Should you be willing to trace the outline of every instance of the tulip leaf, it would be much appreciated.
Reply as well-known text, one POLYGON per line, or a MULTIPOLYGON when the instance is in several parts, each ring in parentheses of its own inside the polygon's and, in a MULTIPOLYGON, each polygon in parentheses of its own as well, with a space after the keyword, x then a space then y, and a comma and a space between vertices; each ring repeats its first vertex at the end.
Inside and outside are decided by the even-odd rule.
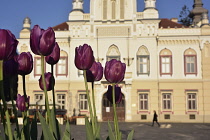
POLYGON ((33 119, 34 120, 32 120, 30 133, 31 137, 32 140, 37 140, 38 135, 37 128, 37 119, 36 112, 33 119))
POLYGON ((127 140, 133 140, 134 130, 132 130, 128 135, 127 140))
POLYGON ((86 132, 86 136, 87 138, 85 139, 90 140, 95 140, 94 137, 94 136, 91 124, 90 123, 88 120, 87 116, 85 119, 85 122, 86 132))
POLYGON ((112 130, 112 128, 109 121, 108 122, 108 133, 109 137, 108 140, 115 140, 115 138, 114 134, 112 130))
POLYGON ((96 122, 96 127, 97 125, 96 130, 96 135, 95 133, 96 140, 100 140, 101 139, 100 136, 100 131, 101 125, 100 124, 96 122))
POLYGON ((53 134, 54 132, 54 134, 56 138, 56 139, 60 139, 59 126, 58 122, 57 124, 57 118, 56 120, 54 108, 53 107, 50 113, 51 117, 50 118, 50 124, 52 128, 51 127, 53 134))
POLYGON ((54 136, 53 135, 50 131, 49 128, 46 123, 45 120, 42 115, 38 112, 39 117, 41 124, 41 125, 43 132, 44 138, 50 139, 51 140, 55 140, 54 136))
POLYGON ((28 117, 24 117, 24 122, 23 120, 24 125, 23 123, 23 128, 25 139, 28 139, 26 140, 30 139, 30 131, 29 118, 28 117))
POLYGON ((4 140, 2 136, 0 136, 0 140, 4 140))
POLYGON ((67 120, 65 131, 63 135, 63 136, 62 140, 71 140, 70 126, 68 121, 67 120))

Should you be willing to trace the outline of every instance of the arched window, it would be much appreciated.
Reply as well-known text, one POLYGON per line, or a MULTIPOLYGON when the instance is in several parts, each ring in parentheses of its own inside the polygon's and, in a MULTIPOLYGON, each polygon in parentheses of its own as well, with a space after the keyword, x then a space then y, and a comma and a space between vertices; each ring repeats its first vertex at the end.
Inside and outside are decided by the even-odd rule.
POLYGON ((120 53, 118 47, 114 45, 113 45, 109 47, 107 54, 107 61, 109 61, 113 59, 120 60, 120 53))
POLYGON ((160 75, 172 75, 172 53, 171 51, 167 49, 163 49, 160 53, 160 75))
POLYGON ((193 74, 197 75, 197 56, 196 52, 192 49, 187 49, 184 53, 184 69, 185 75, 189 74, 193 74))
POLYGON ((145 46, 141 46, 138 50, 137 55, 137 75, 145 75, 143 74, 149 75, 150 71, 150 66, 149 68, 150 63, 150 59, 148 50, 145 46))
POLYGON ((61 51, 60 54, 60 58, 57 64, 56 65, 56 76, 67 76, 68 74, 68 55, 65 51, 61 51))

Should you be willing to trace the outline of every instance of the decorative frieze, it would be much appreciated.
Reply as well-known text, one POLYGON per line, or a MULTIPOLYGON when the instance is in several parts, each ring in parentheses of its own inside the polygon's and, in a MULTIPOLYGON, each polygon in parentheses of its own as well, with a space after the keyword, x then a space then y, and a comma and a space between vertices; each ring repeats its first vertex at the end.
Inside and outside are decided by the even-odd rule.
POLYGON ((165 40, 158 40, 158 44, 161 45, 186 45, 195 44, 199 44, 199 40, 191 39, 178 39, 180 40, 170 39, 172 40, 169 39, 165 40))
POLYGON ((108 27, 98 27, 98 35, 99 37, 112 36, 119 36, 119 37, 123 36, 127 36, 131 33, 127 32, 130 30, 130 27, 126 26, 110 27, 110 26, 108 27))

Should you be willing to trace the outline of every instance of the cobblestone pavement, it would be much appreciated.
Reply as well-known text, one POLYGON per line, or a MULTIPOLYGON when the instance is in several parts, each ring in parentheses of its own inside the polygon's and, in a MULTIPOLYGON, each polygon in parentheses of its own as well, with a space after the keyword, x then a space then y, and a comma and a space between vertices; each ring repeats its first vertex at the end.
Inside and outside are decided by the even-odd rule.
MULTIPOLYGON (((134 139, 132 140, 210 140, 210 124, 201 124, 191 123, 193 124, 187 123, 163 123, 162 122, 161 127, 158 127, 156 123, 154 127, 151 126, 151 123, 128 123, 122 122, 118 124, 123 135, 123 140, 126 140, 126 137, 131 130, 133 129, 135 130, 134 135, 134 139)), ((72 137, 76 140, 85 140, 86 133, 85 130, 85 126, 81 125, 73 125, 72 123, 71 127, 71 131, 72 137)), ((108 122, 102 122, 101 125, 101 134, 102 140, 105 140, 108 134, 107 123, 108 122)), ((3 135, 2 124, 0 124, 1 135, 3 135)), ((65 129, 65 125, 61 125, 62 132, 65 129)), ((41 129, 38 129, 39 130, 39 134, 40 136, 41 129)), ((40 128, 40 124, 39 127, 40 128)))

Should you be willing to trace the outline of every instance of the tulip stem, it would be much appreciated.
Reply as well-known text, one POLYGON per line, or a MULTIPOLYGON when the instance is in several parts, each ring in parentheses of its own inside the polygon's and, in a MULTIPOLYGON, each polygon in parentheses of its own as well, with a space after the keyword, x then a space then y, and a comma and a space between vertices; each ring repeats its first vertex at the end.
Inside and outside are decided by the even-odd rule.
POLYGON ((90 111, 90 115, 92 123, 93 133, 95 136, 95 127, 93 115, 91 102, 88 88, 87 79, 86 70, 83 70, 84 78, 85 85, 86 89, 87 99, 88 97, 88 103, 90 111))
MULTIPOLYGON (((10 118, 7 108, 6 99, 5 101, 3 86, 3 60, 0 60, 0 92, 2 93, 0 93, 2 101, 3 101, 4 110, 6 114, 6 126, 7 124, 6 131, 4 127, 5 133, 7 130, 8 134, 9 140, 12 140, 13 139, 12 134, 11 126, 10 122, 10 118)), ((4 119, 4 118, 5 117, 1 118, 4 119)))
POLYGON ((112 87, 112 95, 113 103, 114 117, 114 123, 116 138, 116 140, 119 140, 120 136, 119 135, 119 131, 118 120, 116 111, 116 107, 115 94, 115 85, 113 82, 112 87))
POLYGON ((96 110, 95 101, 94 88, 94 82, 90 83, 92 84, 92 95, 93 105, 94 115, 94 119, 95 127, 97 128, 96 124, 97 126, 97 121, 96 110))
POLYGON ((47 110, 47 113, 46 122, 50 121, 49 120, 50 115, 50 111, 48 99, 47 89, 46 86, 45 77, 44 72, 45 74, 44 68, 44 64, 45 60, 44 62, 44 57, 45 56, 41 55, 41 62, 42 76, 42 81, 44 89, 45 98, 45 102, 47 110))
POLYGON ((51 64, 51 68, 52 78, 51 77, 52 88, 53 102, 53 106, 55 115, 56 115, 56 111, 55 102, 55 95, 54 86, 55 84, 53 79, 54 77, 54 65, 51 64))

